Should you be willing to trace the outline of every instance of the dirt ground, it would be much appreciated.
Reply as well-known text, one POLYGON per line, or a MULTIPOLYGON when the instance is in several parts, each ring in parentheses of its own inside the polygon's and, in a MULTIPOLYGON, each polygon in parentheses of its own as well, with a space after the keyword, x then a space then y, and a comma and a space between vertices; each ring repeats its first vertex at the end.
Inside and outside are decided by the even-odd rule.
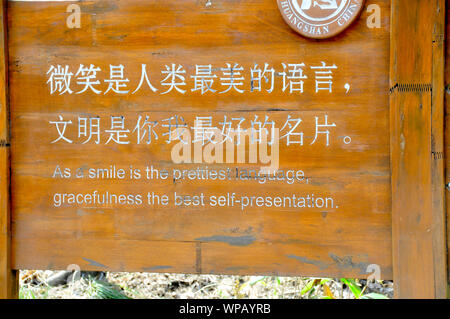
MULTIPOLYGON (((228 298, 317 298, 356 299, 355 291, 341 279, 303 278, 299 277, 251 276, 200 275, 140 273, 114 273, 110 272, 86 273, 76 276, 76 281, 69 277, 64 284, 53 287, 48 285, 48 281, 55 276, 56 272, 47 271, 22 270, 20 274, 20 298, 40 299, 45 298, 53 299, 68 298, 132 298, 136 299, 181 298, 228 298)), ((371 283, 362 280, 355 282, 361 291, 362 296, 374 293, 381 294, 392 299, 393 294, 392 281, 382 281, 371 283)))

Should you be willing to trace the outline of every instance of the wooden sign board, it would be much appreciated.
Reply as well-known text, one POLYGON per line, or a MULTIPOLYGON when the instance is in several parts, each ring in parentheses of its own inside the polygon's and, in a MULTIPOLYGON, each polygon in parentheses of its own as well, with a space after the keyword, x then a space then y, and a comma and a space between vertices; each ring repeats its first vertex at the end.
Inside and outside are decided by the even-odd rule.
MULTIPOLYGON (((395 161, 392 102, 388 93, 398 94, 403 86, 393 85, 391 10, 398 10, 398 1, 367 0, 360 16, 346 31, 331 39, 317 41, 301 37, 284 22, 275 0, 215 1, 92 1, 79 3, 80 21, 68 2, 7 2, 10 125, 11 131, 11 269, 65 269, 74 263, 84 270, 233 274, 261 274, 367 278, 376 271, 382 279, 393 279, 397 252, 393 250, 393 210, 392 165, 395 161), (374 16, 380 18, 378 27, 367 24, 374 16), (242 140, 234 139, 233 133, 246 131, 242 140), (268 167, 279 169, 271 175, 261 173, 268 167)), ((414 12, 420 12, 420 4, 415 4, 414 12)))

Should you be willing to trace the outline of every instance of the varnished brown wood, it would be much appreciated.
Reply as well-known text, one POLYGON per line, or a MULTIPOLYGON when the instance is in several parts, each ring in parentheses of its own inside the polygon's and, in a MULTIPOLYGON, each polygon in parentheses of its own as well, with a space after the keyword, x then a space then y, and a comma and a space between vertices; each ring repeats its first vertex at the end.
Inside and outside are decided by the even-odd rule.
POLYGON ((325 20, 323 6, 320 6, 320 2, 313 2, 309 1, 306 7, 306 10, 299 6, 300 2, 293 3, 288 0, 277 0, 279 10, 287 24, 290 25, 293 30, 306 37, 316 39, 323 39, 330 38, 342 32, 357 19, 364 8, 364 0, 355 0, 347 1, 344 7, 338 12, 329 9, 334 5, 328 6, 327 10, 329 15, 329 19, 325 20), (322 20, 318 21, 310 20, 310 18, 315 19, 319 18, 322 20))
POLYGON ((430 2, 418 1, 394 0, 392 4, 391 37, 391 154, 393 257, 394 289, 396 296, 400 298, 444 298, 446 294, 446 273, 445 220, 443 191, 443 83, 442 79, 443 61, 443 31, 445 7, 444 1, 434 1, 430 2))
MULTIPOLYGON (((36 268, 59 269, 75 263, 84 269, 191 272, 237 274, 271 274, 346 277, 367 277, 367 265, 378 264, 383 278, 392 279, 389 153, 389 1, 366 1, 366 5, 377 2, 384 12, 381 29, 370 29, 366 27, 367 11, 347 30, 334 39, 318 42, 302 38, 285 24, 274 0, 257 0, 212 2, 211 7, 200 1, 93 1, 81 3, 82 29, 67 29, 65 22, 65 3, 9 2, 12 153, 13 268, 36 268), (161 139, 153 145, 98 145, 92 144, 50 145, 53 134, 47 121, 61 114, 74 121, 80 113, 106 117, 112 114, 126 116, 127 126, 136 121, 138 114, 149 114, 161 120, 176 113, 182 114, 191 124, 195 116, 232 114, 236 116, 269 116, 280 123, 290 113, 304 116, 304 130, 311 132, 315 114, 328 114, 339 124, 335 136, 352 135, 354 143, 349 146, 335 143, 328 148, 307 145, 301 150, 280 146, 282 168, 303 168, 314 182, 293 188, 288 185, 241 182, 169 183, 162 181, 113 181, 57 180, 50 178, 56 165, 97 167, 114 163, 118 166, 153 164, 161 168, 171 169, 170 146, 161 139), (248 70, 253 64, 266 62, 280 66, 282 62, 315 64, 321 61, 340 65, 339 74, 335 76, 336 94, 315 94, 311 83, 302 95, 280 93, 201 95, 197 92, 185 95, 140 93, 123 97, 106 94, 49 95, 46 72, 51 64, 69 65, 73 68, 92 63, 106 70, 109 64, 125 63, 131 84, 139 82, 139 66, 144 62, 156 75, 168 63, 182 63, 191 75, 195 64, 208 63, 221 67, 226 62, 238 62, 248 70), (225 209, 158 207, 135 207, 96 209, 69 207, 55 209, 50 202, 52 193, 95 189, 102 191, 111 190, 137 192, 223 193, 229 191, 250 194, 286 194, 293 192, 334 193, 341 207, 325 211, 285 209, 225 209), (344 87, 347 81, 351 83, 352 90, 346 96, 344 87)), ((68 135, 76 139, 76 132, 72 130, 68 135)), ((191 168, 199 165, 184 165, 191 168)))
POLYGON ((450 17, 450 7, 447 0, 446 13, 446 23, 445 46, 445 94, 444 92, 445 98, 445 143, 445 155, 446 163, 445 167, 446 171, 445 179, 446 187, 446 195, 447 229, 447 257, 448 273, 447 277, 450 283, 450 256, 449 252, 450 242, 450 207, 448 203, 450 203, 450 135, 450 67, 450 42, 449 38, 450 32, 450 25, 449 21, 450 17))
POLYGON ((444 102, 445 86, 445 57, 446 17, 447 5, 445 0, 437 0, 435 3, 434 13, 433 38, 432 93, 432 131, 431 135, 432 157, 433 160, 431 168, 432 176, 432 202, 433 224, 435 228, 433 232, 433 242, 437 252, 434 256, 435 274, 435 278, 439 278, 436 282, 436 298, 444 298, 449 297, 446 285, 448 278, 447 274, 448 268, 447 258, 448 254, 447 249, 446 234, 447 230, 446 223, 446 205, 445 201, 446 197, 445 176, 445 140, 444 136, 445 132, 445 106, 444 102))
MULTIPOLYGON (((394 278, 396 296, 400 298, 445 298, 447 293, 444 184, 449 182, 449 166, 444 180, 444 161, 448 159, 448 143, 444 144, 444 57, 445 1, 396 0, 366 1, 366 5, 379 4, 383 13, 391 12, 391 24, 387 14, 383 15, 382 29, 368 29, 365 23, 367 12, 347 30, 336 38, 318 42, 301 38, 285 24, 273 0, 250 0, 233 2, 127 1, 91 1, 81 3, 82 29, 68 29, 66 25, 66 3, 9 2, 8 7, 9 40, 3 25, 0 89, 1 177, 0 297, 13 297, 17 282, 12 268, 64 269, 72 263, 89 270, 202 273, 301 275, 336 277, 366 277, 369 264, 379 265, 382 279, 394 278), (268 116, 279 123, 290 113, 302 116, 304 131, 312 131, 314 115, 327 114, 340 124, 336 129, 336 136, 351 135, 354 142, 349 146, 334 143, 327 149, 308 145, 299 150, 280 145, 281 168, 302 168, 313 182, 294 188, 285 184, 234 181, 231 185, 215 181, 196 183, 136 180, 51 179, 56 164, 67 167, 141 167, 151 164, 162 170, 174 168, 169 156, 171 147, 161 139, 150 145, 49 144, 54 136, 47 122, 61 114, 74 122, 80 114, 106 118, 111 115, 124 115, 130 127, 140 114, 148 114, 160 120, 179 113, 190 123, 198 116, 232 114, 236 116, 268 116), (52 95, 48 93, 46 73, 50 65, 68 65, 73 69, 80 65, 94 64, 106 70, 109 64, 125 64, 131 84, 139 82, 139 67, 144 62, 154 73, 169 63, 184 64, 189 77, 196 64, 209 63, 221 67, 226 62, 236 62, 248 69, 254 64, 303 62, 309 65, 325 61, 340 65, 333 95, 315 95, 310 87, 300 96, 280 93, 204 95, 193 93, 187 95, 142 93, 124 96, 85 94, 75 95, 52 95), (288 194, 293 192, 332 193, 340 206, 323 211, 313 210, 250 208, 243 212, 236 208, 177 207, 173 205, 148 207, 51 207, 51 194, 58 192, 89 192, 93 190, 142 193, 222 194, 229 191, 251 195, 288 194), (12 131, 11 186, 12 200, 10 205, 9 174, 10 170, 9 125, 12 131), (342 90, 347 81, 352 85, 348 95, 342 90)), ((66 135, 75 141, 77 132, 72 130, 66 135)), ((200 165, 178 165, 182 169, 200 165)), ((448 85, 449 74, 447 62, 446 77, 448 85)), ((218 163, 208 167, 221 168, 218 163)))
POLYGON ((12 268, 11 256, 10 197, 10 145, 9 122, 8 71, 7 36, 6 7, 6 1, 4 0, 0 4, 0 100, 0 299, 17 297, 18 283, 16 273, 12 268))

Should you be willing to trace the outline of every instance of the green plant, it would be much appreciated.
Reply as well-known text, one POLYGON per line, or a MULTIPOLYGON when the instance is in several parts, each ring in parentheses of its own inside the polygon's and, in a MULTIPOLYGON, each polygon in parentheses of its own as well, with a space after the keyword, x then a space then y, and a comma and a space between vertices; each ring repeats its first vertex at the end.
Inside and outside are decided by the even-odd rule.
MULTIPOLYGON (((336 299, 331 289, 332 284, 337 282, 336 281, 328 278, 309 278, 300 293, 302 297, 314 298, 329 299, 336 299), (322 296, 320 293, 320 288, 324 294, 322 296)), ((355 299, 389 299, 385 296, 380 294, 374 293, 364 294, 367 287, 366 285, 362 290, 361 288, 361 284, 355 279, 342 278, 337 281, 348 287, 352 294, 355 299)))
POLYGON ((90 279, 90 285, 92 289, 93 295, 95 297, 101 299, 132 299, 125 294, 121 291, 120 291, 118 287, 109 283, 103 281, 99 281, 94 279, 90 279))
POLYGON ((352 293, 355 298, 355 299, 359 299, 361 296, 362 291, 360 288, 359 284, 353 279, 341 278, 340 281, 348 287, 352 293))
POLYGON ((314 297, 318 297, 313 295, 317 288, 322 287, 323 287, 324 291, 326 295, 325 299, 334 299, 334 297, 331 292, 327 283, 331 281, 331 279, 325 278, 310 278, 307 282, 305 286, 301 291, 300 293, 303 298, 303 296, 314 297))
POLYGON ((389 299, 385 296, 380 294, 374 293, 364 294, 365 289, 366 290, 367 286, 366 286, 361 290, 359 283, 356 280, 352 279, 341 278, 340 281, 346 285, 347 285, 350 290, 355 298, 356 299, 389 299))
POLYGON ((374 293, 371 293, 364 295, 359 298, 361 299, 389 299, 389 298, 381 294, 374 293))
POLYGON ((32 289, 26 286, 22 287, 20 287, 19 292, 19 299, 37 299, 37 298, 32 289))

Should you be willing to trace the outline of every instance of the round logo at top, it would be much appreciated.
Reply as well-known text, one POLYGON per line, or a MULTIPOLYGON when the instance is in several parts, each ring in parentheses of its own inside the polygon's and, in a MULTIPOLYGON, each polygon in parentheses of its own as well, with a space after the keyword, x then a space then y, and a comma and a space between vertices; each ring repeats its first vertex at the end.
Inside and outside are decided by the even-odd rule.
POLYGON ((330 38, 340 33, 350 26, 354 22, 361 12, 363 8, 364 0, 277 0, 279 8, 284 19, 290 26, 293 30, 306 37, 318 39, 330 38))

